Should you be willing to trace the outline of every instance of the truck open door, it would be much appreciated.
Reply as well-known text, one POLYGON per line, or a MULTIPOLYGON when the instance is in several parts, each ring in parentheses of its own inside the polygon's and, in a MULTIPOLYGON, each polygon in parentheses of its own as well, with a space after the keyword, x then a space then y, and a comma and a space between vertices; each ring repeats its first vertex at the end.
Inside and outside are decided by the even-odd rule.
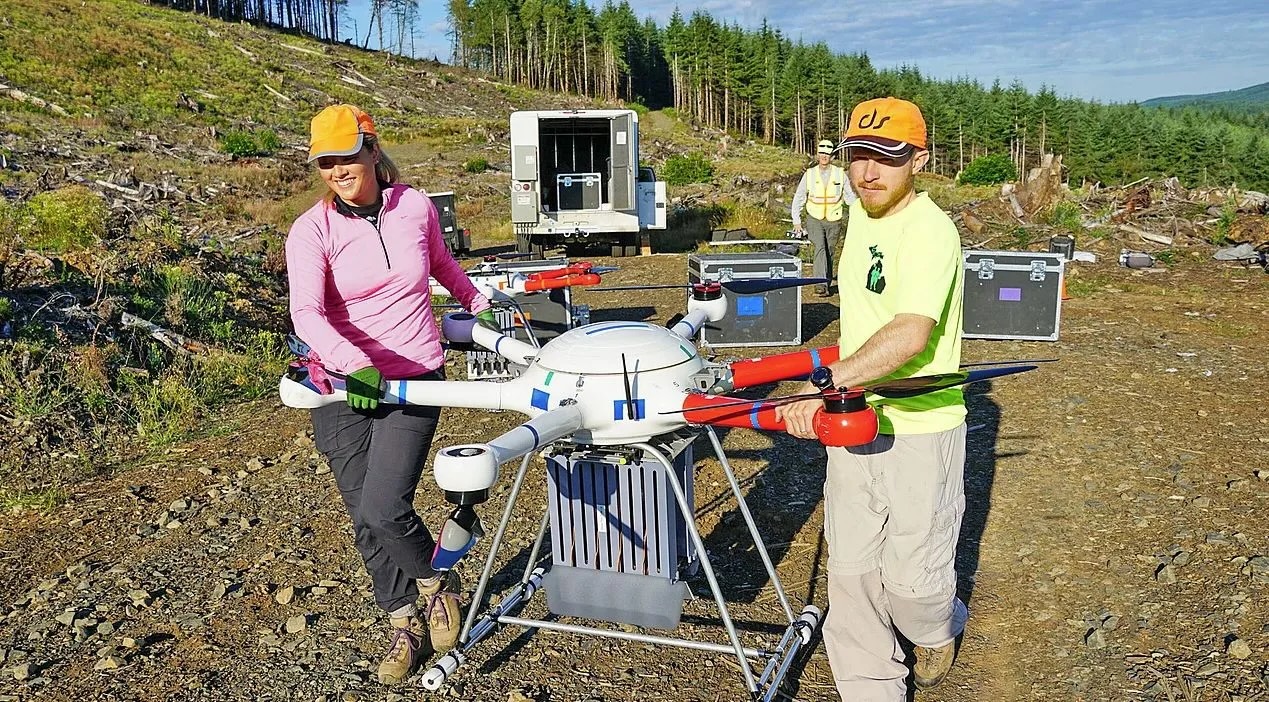
POLYGON ((641 228, 652 230, 666 230, 667 201, 666 183, 656 179, 653 169, 645 167, 639 169, 639 180, 637 184, 638 212, 639 221, 641 228))
POLYGON ((633 161, 637 136, 633 126, 634 113, 627 113, 611 117, 612 124, 610 131, 610 181, 609 179, 611 209, 617 211, 629 211, 636 209, 635 194, 635 171, 636 165, 633 161))

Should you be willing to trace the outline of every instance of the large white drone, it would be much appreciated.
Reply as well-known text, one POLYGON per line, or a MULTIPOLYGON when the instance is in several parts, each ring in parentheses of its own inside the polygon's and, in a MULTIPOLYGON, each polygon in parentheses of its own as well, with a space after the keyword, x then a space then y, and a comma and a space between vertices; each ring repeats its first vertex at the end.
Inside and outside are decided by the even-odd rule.
MULTIPOLYGON (((432 565, 451 568, 484 532, 471 506, 484 502, 499 477, 501 464, 524 457, 457 649, 440 659, 423 678, 424 687, 435 690, 464 660, 466 651, 502 624, 516 624, 735 653, 752 699, 772 699, 799 646, 807 644, 821 617, 813 604, 794 615, 712 426, 784 430, 773 409, 790 398, 747 400, 718 394, 811 374, 826 405, 816 416, 817 435, 825 445, 844 446, 868 443, 877 435, 877 417, 868 403, 869 396, 906 396, 1033 369, 1030 365, 976 370, 881 383, 862 388, 834 388, 826 366, 839 358, 836 346, 721 364, 702 358, 692 340, 705 323, 721 321, 728 312, 724 286, 736 294, 750 294, 820 281, 796 278, 692 284, 686 312, 667 327, 639 321, 602 321, 571 329, 538 347, 475 324, 470 313, 454 313, 443 319, 443 333, 452 345, 475 344, 525 367, 519 376, 507 382, 390 380, 383 383, 381 403, 516 411, 528 417, 520 426, 486 442, 445 447, 436 454, 433 473, 447 500, 458 506, 441 531, 432 565), (789 629, 777 650, 743 648, 730 620, 701 539, 689 516, 687 528, 730 635, 731 646, 646 636, 512 617, 510 611, 528 600, 541 584, 542 570, 526 572, 519 589, 472 626, 491 573, 493 561, 532 453, 561 442, 581 448, 628 447, 671 467, 654 442, 690 427, 701 427, 709 434, 788 618, 789 629), (767 664, 762 675, 753 675, 747 657, 767 664)), ((284 404, 298 408, 314 408, 345 400, 344 378, 304 358, 290 367, 279 387, 284 404)), ((526 290, 598 282, 588 266, 527 276, 511 275, 495 290, 484 280, 486 294, 495 299, 526 290)), ((682 515, 692 515, 695 510, 678 479, 669 482, 682 515)))

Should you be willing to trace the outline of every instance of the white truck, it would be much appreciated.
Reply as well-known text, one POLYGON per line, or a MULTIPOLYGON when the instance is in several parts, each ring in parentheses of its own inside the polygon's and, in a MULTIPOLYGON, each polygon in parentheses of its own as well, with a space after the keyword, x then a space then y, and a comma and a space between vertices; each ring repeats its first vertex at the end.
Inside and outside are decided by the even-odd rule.
POLYGON ((613 257, 638 255, 641 231, 666 228, 666 190, 664 181, 657 181, 651 168, 639 167, 638 114, 629 109, 517 111, 510 115, 511 169, 511 210, 518 251, 541 257, 548 248, 594 242, 610 244, 613 257))

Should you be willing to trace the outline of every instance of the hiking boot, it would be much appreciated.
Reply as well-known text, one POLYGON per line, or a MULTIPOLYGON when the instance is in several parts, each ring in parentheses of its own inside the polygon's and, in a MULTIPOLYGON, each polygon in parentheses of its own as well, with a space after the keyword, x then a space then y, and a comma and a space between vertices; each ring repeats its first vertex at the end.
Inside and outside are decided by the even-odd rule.
POLYGON ((425 649, 428 644, 424 623, 416 616, 389 619, 393 627, 391 644, 388 652, 379 664, 377 677, 382 684, 396 684, 405 680, 428 654, 425 649))
POLYGON ((913 667, 915 685, 919 689, 925 689, 935 687, 945 679, 950 671, 954 662, 956 651, 955 640, 945 645, 937 648, 915 647, 915 653, 916 661, 913 667))
POLYGON ((461 586, 457 572, 448 571, 436 579, 434 583, 419 582, 420 595, 422 599, 421 610, 426 619, 431 644, 435 652, 443 653, 451 649, 456 645, 462 624, 461 616, 460 597, 461 586))

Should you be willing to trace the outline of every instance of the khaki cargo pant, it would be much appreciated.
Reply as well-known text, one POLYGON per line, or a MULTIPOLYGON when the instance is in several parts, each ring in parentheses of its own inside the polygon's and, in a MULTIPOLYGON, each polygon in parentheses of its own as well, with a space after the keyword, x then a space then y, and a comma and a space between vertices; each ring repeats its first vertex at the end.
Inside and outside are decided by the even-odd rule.
POLYGON ((825 491, 825 533, 828 544, 829 611, 823 634, 838 693, 846 702, 901 702, 907 699, 905 681, 908 671, 894 629, 918 646, 939 647, 952 641, 962 632, 969 612, 956 596, 955 549, 965 504, 963 482, 966 426, 937 433, 899 436, 882 435, 869 445, 849 449, 829 448, 825 491))

